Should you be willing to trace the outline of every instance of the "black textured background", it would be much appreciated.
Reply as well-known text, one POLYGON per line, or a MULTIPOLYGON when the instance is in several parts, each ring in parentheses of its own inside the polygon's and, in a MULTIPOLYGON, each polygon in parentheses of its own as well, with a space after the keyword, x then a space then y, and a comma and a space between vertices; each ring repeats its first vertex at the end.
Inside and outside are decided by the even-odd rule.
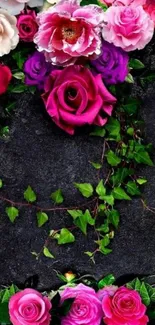
MULTIPOLYGON (((79 231, 75 232, 77 239, 75 244, 58 247, 53 240, 49 248, 57 258, 53 260, 42 256, 37 262, 30 251, 39 251, 43 245, 49 230, 55 228, 72 225, 72 220, 63 212, 49 213, 49 222, 39 230, 36 225, 35 209, 20 208, 20 215, 12 225, 5 213, 6 204, 0 201, 0 284, 9 284, 10 282, 23 283, 27 277, 38 273, 40 279, 39 288, 51 287, 59 281, 54 270, 62 271, 72 269, 82 273, 90 273, 98 278, 111 272, 117 277, 126 274, 150 274, 155 272, 155 215, 143 209, 140 199, 135 199, 130 202, 121 203, 118 207, 121 213, 121 224, 112 243, 113 253, 107 256, 96 255, 96 265, 92 265, 87 256, 83 254, 84 251, 93 249, 93 233, 89 232, 87 238, 79 231)), ((23 192, 30 184, 37 194, 39 206, 46 207, 51 206, 50 193, 61 187, 66 198, 64 204, 68 206, 77 205, 77 202, 83 202, 79 193, 73 186, 72 182, 89 182, 96 183, 95 169, 90 165, 89 161, 99 161, 102 150, 102 139, 88 136, 89 130, 85 129, 80 130, 75 136, 70 137, 54 125, 46 114, 41 100, 38 95, 22 94, 17 97, 15 113, 10 123, 10 137, 6 139, 0 139, 0 176, 3 180, 4 186, 0 194, 15 201, 23 201, 23 192)), ((145 121, 146 127, 146 140, 155 146, 155 84, 151 83, 145 92, 140 88, 134 86, 133 90, 134 94, 143 97, 143 106, 141 110, 141 114, 145 121)), ((139 175, 148 177, 148 183, 143 191, 149 205, 155 208, 155 167, 144 167, 139 169, 139 175)), ((155 69, 155 59, 152 53, 152 43, 141 59, 155 69)))

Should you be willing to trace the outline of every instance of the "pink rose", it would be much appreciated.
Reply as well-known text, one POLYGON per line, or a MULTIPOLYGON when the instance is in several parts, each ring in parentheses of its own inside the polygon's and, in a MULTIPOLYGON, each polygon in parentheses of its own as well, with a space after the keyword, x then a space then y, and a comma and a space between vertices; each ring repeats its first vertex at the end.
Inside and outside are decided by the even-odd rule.
POLYGON ((34 10, 28 10, 28 9, 20 13, 17 19, 17 27, 19 31, 19 35, 20 39, 26 42, 32 42, 35 35, 38 29, 38 25, 36 21, 36 15, 34 10))
POLYGON ((147 0, 145 6, 144 5, 144 10, 149 14, 151 19, 153 20, 154 24, 155 27, 155 1, 153 0, 147 0))
POLYGON ((110 295, 110 292, 106 291, 106 287, 104 290, 105 290, 105 295, 103 295, 102 303, 102 307, 104 314, 103 320, 105 324, 110 325, 128 325, 126 324, 135 325, 145 325, 148 323, 149 319, 147 315, 145 314, 146 312, 146 307, 142 302, 141 298, 138 292, 134 290, 126 288, 127 287, 121 287, 112 294, 114 295, 110 295))
POLYGON ((35 37, 34 41, 37 45, 39 51, 44 52, 46 59, 54 64, 67 65, 74 64, 79 57, 88 57, 94 58, 101 53, 101 39, 100 34, 101 30, 100 25, 101 21, 103 21, 104 13, 102 9, 98 6, 93 5, 89 5, 81 7, 80 4, 80 0, 60 0, 56 5, 43 12, 38 15, 39 30, 35 37))
POLYGON ((103 297, 106 295, 113 296, 116 291, 117 291, 118 287, 113 285, 109 285, 109 286, 104 287, 106 288, 100 289, 97 293, 97 295, 100 301, 102 301, 103 297))
POLYGON ((101 303, 97 297, 95 290, 82 284, 80 284, 75 287, 69 287, 64 290, 61 294, 61 304, 65 300, 69 298, 75 298, 75 299, 67 316, 63 317, 61 323, 63 325, 83 325, 87 324, 92 325, 100 325, 103 315, 102 310, 101 303))
POLYGON ((49 313, 50 310, 52 306, 50 300, 46 297, 41 295, 38 291, 31 289, 26 289, 20 292, 19 292, 12 296, 9 302, 9 311, 10 319, 13 325, 45 325, 49 325, 51 317, 49 313))
POLYGON ((138 49, 143 49, 146 45, 152 39, 154 31, 154 25, 148 14, 144 10, 142 6, 135 7, 133 6, 126 7, 128 6, 110 6, 105 13, 105 22, 102 33, 104 39, 109 42, 114 44, 116 46, 120 47, 126 51, 132 51, 138 49))
POLYGON ((104 85, 100 74, 93 76, 89 69, 84 67, 75 65, 75 66, 66 67, 64 70, 56 70, 51 73, 45 85, 45 94, 42 96, 48 113, 51 117, 54 122, 61 128, 70 134, 74 134, 74 130, 76 126, 82 126, 86 124, 93 124, 103 126, 107 121, 106 115, 110 116, 113 110, 113 106, 116 102, 116 98, 111 95, 104 85))

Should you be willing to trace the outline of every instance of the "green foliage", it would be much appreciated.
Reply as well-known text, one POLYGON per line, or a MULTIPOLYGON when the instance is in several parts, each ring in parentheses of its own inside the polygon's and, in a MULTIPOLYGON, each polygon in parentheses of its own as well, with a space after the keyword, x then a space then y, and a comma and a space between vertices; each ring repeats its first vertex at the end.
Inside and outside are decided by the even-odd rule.
POLYGON ((82 183, 84 184, 80 183, 74 183, 74 185, 80 192, 84 197, 88 198, 93 195, 93 186, 89 183, 82 183))
POLYGON ((147 306, 151 305, 150 304, 155 302, 155 288, 148 284, 147 282, 141 281, 137 278, 132 281, 126 284, 127 287, 134 290, 138 291, 142 299, 143 303, 147 306))
POLYGON ((5 209, 7 215, 12 223, 14 223, 14 222, 19 215, 19 210, 17 208, 13 207, 7 207, 6 210, 5 209))
POLYGON ((48 220, 48 215, 44 212, 39 211, 38 213, 37 211, 36 217, 37 215, 37 219, 38 227, 42 227, 48 220))
POLYGON ((53 254, 51 253, 47 247, 44 247, 43 252, 44 256, 52 259, 55 258, 53 254))
POLYGON ((98 282, 98 289, 102 289, 107 286, 112 285, 113 285, 113 284, 115 281, 115 276, 114 278, 113 274, 110 274, 106 276, 98 282))
POLYGON ((106 123, 105 129, 107 130, 108 134, 108 139, 111 140, 115 140, 116 142, 120 141, 121 137, 120 133, 121 129, 121 126, 119 120, 116 119, 111 117, 111 119, 110 117, 107 125, 106 123))
POLYGON ((96 169, 101 169, 102 168, 102 164, 94 162, 90 162, 92 166, 96 169))
POLYGON ((8 303, 11 296, 15 294, 15 293, 19 291, 19 290, 16 286, 12 284, 11 286, 5 289, 0 290, 0 324, 11 324, 9 316, 8 303))
POLYGON ((3 183, 1 178, 0 180, 0 188, 4 187, 3 186, 3 183))
POLYGON ((56 203, 59 204, 61 204, 64 200, 63 196, 62 191, 63 190, 59 189, 57 190, 53 193, 51 195, 52 200, 56 203))
POLYGON ((129 68, 136 69, 143 69, 145 66, 144 65, 140 60, 131 58, 129 62, 129 68))
POLYGON ((24 197, 26 201, 32 203, 36 201, 36 195, 32 188, 30 187, 32 186, 28 186, 28 187, 24 193, 24 197))
POLYGON ((120 200, 131 200, 131 199, 128 195, 124 190, 123 188, 119 187, 115 187, 113 190, 113 195, 115 199, 120 200))
POLYGON ((94 127, 93 133, 92 131, 90 134, 92 136, 96 136, 104 138, 102 137, 104 137, 106 132, 104 128, 102 127, 94 127))
POLYGON ((66 228, 62 228, 59 234, 58 233, 53 237, 56 239, 57 239, 59 245, 67 244, 69 243, 73 243, 75 240, 75 236, 66 228))
POLYGON ((74 221, 74 223, 86 236, 87 232, 87 226, 89 225, 94 226, 95 222, 95 218, 94 220, 91 215, 89 210, 87 209, 84 213, 80 210, 68 210, 68 212, 72 217, 74 221))
POLYGON ((112 166, 118 166, 116 165, 120 164, 121 160, 121 158, 120 158, 111 150, 109 150, 106 156, 107 158, 108 164, 112 166))

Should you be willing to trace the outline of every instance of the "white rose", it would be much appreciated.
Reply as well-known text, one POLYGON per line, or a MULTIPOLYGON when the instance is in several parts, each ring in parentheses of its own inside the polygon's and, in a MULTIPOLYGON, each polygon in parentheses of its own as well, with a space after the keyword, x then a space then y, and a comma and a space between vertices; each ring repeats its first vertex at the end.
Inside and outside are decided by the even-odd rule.
POLYGON ((16 47, 19 41, 18 30, 16 26, 16 17, 10 15, 6 10, 0 9, 0 57, 1 57, 6 54, 7 54, 16 47))
POLYGON ((24 8, 26 2, 30 7, 39 7, 43 5, 43 1, 45 0, 0 0, 0 7, 4 9, 8 10, 9 13, 14 15, 18 15, 24 8))

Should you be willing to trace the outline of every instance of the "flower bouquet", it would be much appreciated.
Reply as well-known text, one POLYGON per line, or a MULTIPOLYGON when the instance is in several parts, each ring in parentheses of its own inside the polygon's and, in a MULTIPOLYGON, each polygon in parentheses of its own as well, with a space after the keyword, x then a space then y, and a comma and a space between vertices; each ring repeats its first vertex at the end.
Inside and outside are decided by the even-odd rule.
POLYGON ((145 325, 155 318, 155 289, 153 285, 149 283, 149 277, 142 279, 137 278, 122 285, 118 285, 118 281, 116 281, 114 276, 110 274, 98 281, 89 276, 84 276, 79 278, 70 271, 64 275, 59 274, 59 278, 64 281, 64 285, 55 290, 49 291, 39 292, 33 288, 33 277, 29 278, 24 289, 20 289, 16 286, 12 284, 11 288, 6 288, 0 291, 0 323, 19 325, 28 325, 32 324, 43 325, 56 325, 60 324, 65 325, 99 325, 103 324, 108 325, 145 325), (27 287, 31 282, 31 287, 27 287))

